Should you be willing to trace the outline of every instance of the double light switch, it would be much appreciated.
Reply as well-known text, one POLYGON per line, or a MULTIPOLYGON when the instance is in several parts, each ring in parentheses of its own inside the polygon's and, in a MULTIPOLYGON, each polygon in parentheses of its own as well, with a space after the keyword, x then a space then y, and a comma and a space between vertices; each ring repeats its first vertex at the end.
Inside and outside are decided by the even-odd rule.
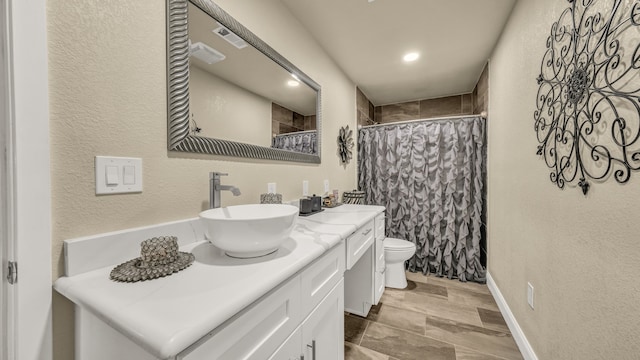
POLYGON ((112 194, 138 192, 142 192, 142 158, 136 158, 112 157, 96 156, 95 161, 96 183, 96 194, 112 194))

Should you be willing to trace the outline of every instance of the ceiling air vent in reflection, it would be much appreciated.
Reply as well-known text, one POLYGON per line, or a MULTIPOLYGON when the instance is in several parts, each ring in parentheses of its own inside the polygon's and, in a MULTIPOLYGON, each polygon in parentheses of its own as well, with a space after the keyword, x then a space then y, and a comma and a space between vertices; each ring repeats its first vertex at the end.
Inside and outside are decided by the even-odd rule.
POLYGON ((200 42, 195 42, 197 43, 192 44, 190 50, 190 55, 196 58, 209 64, 213 64, 224 60, 226 56, 218 51, 205 44, 200 42))
POLYGON ((219 23, 218 22, 219 27, 211 31, 221 37, 228 42, 237 48, 241 49, 247 46, 247 43, 241 38, 219 23))

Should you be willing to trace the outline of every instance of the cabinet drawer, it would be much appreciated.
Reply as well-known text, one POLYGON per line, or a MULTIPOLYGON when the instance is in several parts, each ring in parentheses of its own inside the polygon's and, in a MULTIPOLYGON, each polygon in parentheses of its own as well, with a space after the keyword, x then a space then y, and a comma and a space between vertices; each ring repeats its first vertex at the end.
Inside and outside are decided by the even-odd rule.
POLYGON ((374 221, 372 220, 358 230, 346 240, 346 268, 350 270, 353 266, 368 249, 373 244, 374 238, 374 221))
POLYGON ((302 310, 303 314, 308 314, 331 290, 338 281, 342 279, 345 267, 345 247, 344 242, 341 242, 320 258, 306 268, 301 275, 301 294, 302 310))
POLYGON ((375 217, 375 238, 378 239, 383 240, 385 237, 385 216, 384 212, 375 217))
POLYGON ((213 331, 179 355, 176 359, 191 360, 220 359, 237 360, 241 359, 248 360, 260 360, 267 359, 289 336, 302 320, 300 296, 300 276, 296 276, 277 289, 229 320, 224 324, 213 331))

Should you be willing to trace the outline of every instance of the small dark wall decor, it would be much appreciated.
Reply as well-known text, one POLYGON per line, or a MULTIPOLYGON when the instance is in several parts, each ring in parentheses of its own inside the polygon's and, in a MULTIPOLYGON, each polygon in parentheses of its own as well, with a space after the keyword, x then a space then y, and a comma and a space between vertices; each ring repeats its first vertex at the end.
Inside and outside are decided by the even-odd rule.
POLYGON ((604 0, 568 0, 571 4, 551 27, 537 82, 539 86, 536 100, 535 129, 539 145, 537 151, 551 170, 549 180, 562 190, 567 183, 579 186, 585 196, 588 192, 592 181, 606 181, 612 177, 620 184, 626 183, 634 172, 640 169, 640 1, 604 0))
POLYGON ((352 157, 352 149, 354 145, 353 135, 353 131, 349 129, 348 125, 345 127, 341 127, 339 131, 339 135, 337 139, 338 141, 338 149, 340 158, 342 164, 348 164, 352 157))

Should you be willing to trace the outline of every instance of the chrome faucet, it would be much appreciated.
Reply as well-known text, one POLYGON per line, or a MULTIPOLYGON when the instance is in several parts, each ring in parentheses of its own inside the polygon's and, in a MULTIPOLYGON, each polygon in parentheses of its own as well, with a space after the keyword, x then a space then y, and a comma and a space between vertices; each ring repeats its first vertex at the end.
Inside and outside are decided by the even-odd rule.
POLYGON ((210 207, 211 209, 220 207, 221 190, 227 190, 231 191, 234 196, 239 196, 241 193, 237 187, 229 185, 221 185, 220 180, 221 176, 227 176, 227 173, 210 172, 210 207))

